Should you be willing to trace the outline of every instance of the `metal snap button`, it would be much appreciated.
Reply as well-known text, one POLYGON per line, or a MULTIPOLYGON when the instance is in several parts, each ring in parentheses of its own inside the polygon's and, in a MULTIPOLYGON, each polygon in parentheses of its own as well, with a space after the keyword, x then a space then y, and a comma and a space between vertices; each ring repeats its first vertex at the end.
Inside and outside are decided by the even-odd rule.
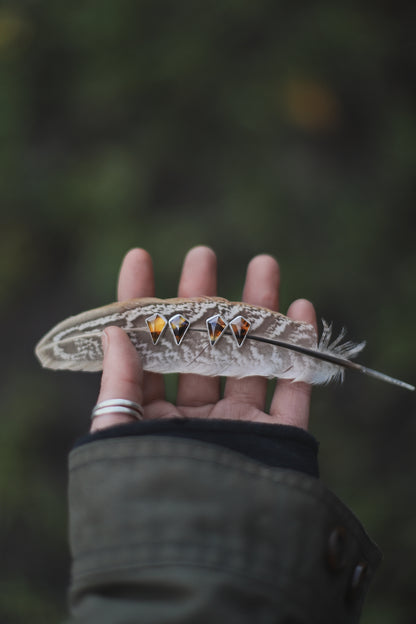
POLYGON ((361 594, 365 581, 367 574, 368 568, 368 564, 364 561, 360 561, 355 567, 350 578, 349 586, 347 592, 347 600, 351 601, 359 598, 361 594))
POLYGON ((346 530, 343 526, 337 526, 330 533, 327 546, 327 563, 331 571, 338 571, 345 567, 346 563, 346 543, 347 539, 346 530))

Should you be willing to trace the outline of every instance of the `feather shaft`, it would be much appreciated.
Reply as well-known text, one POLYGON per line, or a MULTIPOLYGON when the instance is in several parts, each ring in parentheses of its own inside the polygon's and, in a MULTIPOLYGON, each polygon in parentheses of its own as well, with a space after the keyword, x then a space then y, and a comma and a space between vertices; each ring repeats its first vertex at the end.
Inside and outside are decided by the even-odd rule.
POLYGON ((377 379, 403 388, 411 391, 415 391, 415 386, 402 381, 353 361, 333 355, 329 353, 324 353, 297 345, 289 344, 276 340, 270 340, 257 336, 248 336, 248 338, 262 342, 268 342, 274 344, 279 347, 293 350, 311 357, 331 362, 342 367, 357 371, 377 379))

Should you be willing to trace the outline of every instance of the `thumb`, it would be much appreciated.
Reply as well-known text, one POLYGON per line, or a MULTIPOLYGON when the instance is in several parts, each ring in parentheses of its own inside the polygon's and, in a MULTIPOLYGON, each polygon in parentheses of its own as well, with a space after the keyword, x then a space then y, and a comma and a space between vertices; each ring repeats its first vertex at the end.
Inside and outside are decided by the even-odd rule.
MULTIPOLYGON (((117 327, 108 327, 103 334, 103 346, 104 354, 102 379, 98 402, 114 399, 126 399, 141 404, 143 400, 142 384, 143 378, 143 372, 139 355, 125 332, 117 327)), ((101 429, 125 423, 131 422, 133 418, 125 414, 111 413, 95 417, 92 423, 91 432, 101 429)))

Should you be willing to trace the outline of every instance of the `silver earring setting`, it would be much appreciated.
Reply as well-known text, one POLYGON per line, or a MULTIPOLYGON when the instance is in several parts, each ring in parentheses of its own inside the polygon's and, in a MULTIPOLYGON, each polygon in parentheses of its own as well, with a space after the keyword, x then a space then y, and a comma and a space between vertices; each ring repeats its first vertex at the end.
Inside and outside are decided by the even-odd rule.
MULTIPOLYGON (((247 319, 240 315, 234 318, 228 323, 218 314, 210 317, 206 320, 206 324, 209 342, 212 347, 216 345, 219 339, 226 333, 231 334, 234 338, 238 347, 242 347, 248 334, 251 324, 247 319), (226 332, 228 327, 230 331, 226 332)), ((162 315, 156 313, 145 319, 153 344, 157 345, 165 331, 168 325, 178 347, 183 341, 188 330, 192 330, 190 321, 181 314, 177 314, 173 316, 168 320, 162 315)))

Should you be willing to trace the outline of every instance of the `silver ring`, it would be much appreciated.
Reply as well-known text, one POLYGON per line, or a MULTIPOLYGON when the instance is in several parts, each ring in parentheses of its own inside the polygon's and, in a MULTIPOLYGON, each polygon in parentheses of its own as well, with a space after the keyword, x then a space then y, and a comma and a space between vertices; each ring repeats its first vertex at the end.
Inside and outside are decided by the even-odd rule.
POLYGON ((91 419, 100 416, 108 414, 116 413, 128 415, 138 420, 143 419, 144 411, 141 405, 132 401, 124 399, 110 399, 96 404, 91 413, 91 419))

